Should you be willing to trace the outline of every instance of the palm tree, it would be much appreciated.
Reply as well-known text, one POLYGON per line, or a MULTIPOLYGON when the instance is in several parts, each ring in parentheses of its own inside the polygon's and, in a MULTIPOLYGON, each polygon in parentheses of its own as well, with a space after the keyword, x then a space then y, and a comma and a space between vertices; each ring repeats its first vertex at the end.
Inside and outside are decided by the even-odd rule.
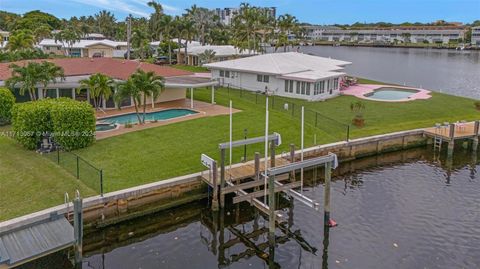
POLYGON ((46 95, 46 88, 50 82, 55 83, 56 83, 58 77, 61 81, 65 79, 64 72, 63 68, 54 64, 55 63, 45 61, 43 62, 42 62, 40 66, 41 70, 40 78, 39 82, 43 85, 42 94, 44 98, 46 95))
POLYGON ((194 21, 186 17, 182 20, 183 27, 182 28, 182 35, 185 40, 185 51, 184 64, 187 65, 188 63, 188 43, 192 41, 193 40, 193 36, 196 34, 195 23, 194 21))
POLYGON ((176 16, 172 22, 172 30, 174 34, 174 35, 177 39, 178 46, 177 55, 177 61, 179 61, 181 50, 182 45, 181 41, 183 33, 183 21, 181 17, 177 16, 176 16))
POLYGON ((278 20, 279 36, 279 40, 277 41, 276 48, 280 47, 278 46, 283 46, 285 51, 290 42, 288 38, 288 35, 294 33, 298 33, 300 28, 298 25, 298 21, 295 16, 293 16, 289 14, 284 14, 286 15, 281 15, 278 20))
POLYGON ((125 98, 130 98, 133 100, 134 106, 138 120, 139 123, 142 123, 139 112, 139 106, 141 102, 141 93, 140 89, 136 86, 132 78, 129 78, 128 80, 117 85, 117 91, 114 96, 114 100, 117 105, 117 107, 120 107, 122 102, 125 98))
POLYGON ((19 51, 23 50, 32 49, 35 42, 34 36, 30 30, 19 30, 15 32, 9 37, 9 41, 6 47, 9 51, 19 51))
POLYGON ((96 14, 94 15, 98 32, 104 35, 108 38, 113 38, 115 34, 115 27, 116 19, 114 15, 110 12, 105 10, 103 10, 96 14))
POLYGON ((167 40, 168 44, 169 60, 169 64, 172 64, 172 57, 171 40, 173 32, 173 21, 172 17, 168 15, 163 15, 165 16, 162 16, 157 25, 157 28, 160 34, 163 38, 163 39, 167 40))
POLYGON ((147 2, 148 6, 154 8, 155 12, 150 15, 149 24, 149 31, 153 39, 157 40, 160 38, 159 33, 158 26, 160 21, 164 15, 163 8, 161 4, 155 1, 151 1, 147 2))
POLYGON ((112 91, 115 85, 113 79, 105 75, 100 73, 96 73, 88 78, 89 79, 84 79, 79 81, 81 85, 77 90, 78 93, 82 89, 88 89, 90 93, 90 97, 93 101, 95 109, 98 110, 100 107, 102 100, 106 100, 109 99, 113 91, 112 91))
POLYGON ((214 11, 206 8, 198 7, 196 5, 192 5, 191 9, 186 9, 187 12, 186 17, 187 17, 194 21, 195 27, 199 35, 201 44, 205 46, 207 34, 210 30, 216 24, 217 17, 214 11))
POLYGON ((51 28, 47 25, 44 24, 35 29, 34 34, 36 41, 36 42, 40 42, 42 40, 46 38, 50 38, 51 36, 51 28))
POLYGON ((140 59, 144 59, 146 57, 146 53, 149 48, 149 40, 146 32, 141 29, 136 28, 134 31, 131 42, 132 42, 132 47, 138 51, 138 55, 140 59))
POLYGON ((152 103, 159 96, 164 89, 164 78, 160 76, 157 76, 154 72, 150 71, 151 72, 146 72, 138 68, 135 73, 131 75, 131 79, 133 83, 139 90, 143 96, 143 117, 141 123, 144 124, 146 117, 146 106, 147 96, 152 96, 152 103))
POLYGON ((212 50, 209 49, 199 54, 199 59, 202 64, 209 63, 213 62, 213 61, 215 57, 216 52, 212 50))
POLYGON ((72 56, 72 49, 74 44, 80 41, 82 34, 75 28, 71 26, 67 28, 66 29, 59 32, 54 36, 55 42, 61 42, 63 46, 63 44, 67 44, 68 49, 69 50, 65 51, 66 56, 72 56))
POLYGON ((9 67, 12 69, 12 76, 6 80, 6 85, 12 90, 19 86, 19 94, 24 95, 27 91, 29 94, 30 100, 34 101, 37 100, 37 96, 36 92, 37 90, 37 86, 42 80, 41 74, 42 70, 41 64, 35 62, 31 62, 24 66, 20 66, 12 63, 9 67))

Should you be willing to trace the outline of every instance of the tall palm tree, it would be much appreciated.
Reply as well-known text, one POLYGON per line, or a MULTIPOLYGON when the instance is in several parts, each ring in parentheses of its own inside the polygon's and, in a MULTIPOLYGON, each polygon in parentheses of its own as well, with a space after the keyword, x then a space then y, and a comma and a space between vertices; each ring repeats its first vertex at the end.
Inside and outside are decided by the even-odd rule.
POLYGON ((146 54, 148 49, 149 49, 149 39, 146 32, 141 29, 136 28, 133 33, 131 43, 132 41, 132 47, 138 51, 138 56, 141 60, 142 59, 146 58, 146 54))
POLYGON ((213 62, 214 58, 215 58, 216 52, 212 50, 209 49, 199 54, 199 59, 201 63, 202 64, 209 63, 213 62))
POLYGON ((34 36, 30 30, 20 30, 16 31, 9 37, 9 41, 6 47, 9 51, 21 51, 23 50, 32 49, 35 42, 34 36))
POLYGON ((279 36, 276 47, 277 49, 280 45, 284 47, 284 51, 286 51, 287 46, 291 43, 288 37, 288 35, 292 34, 293 33, 295 34, 299 32, 300 28, 297 20, 296 17, 289 14, 284 14, 286 15, 281 15, 278 20, 279 36))
POLYGON ((143 117, 141 123, 144 124, 146 117, 146 106, 147 96, 152 96, 152 103, 159 96, 164 89, 164 78, 160 76, 157 76, 154 72, 150 71, 151 72, 146 72, 138 68, 135 73, 130 76, 134 84, 139 90, 143 96, 143 117))
POLYGON ((173 21, 172 17, 168 15, 163 15, 165 16, 162 16, 157 25, 157 28, 159 32, 161 37, 168 42, 169 62, 169 64, 172 64, 172 56, 171 41, 172 35, 174 31, 173 27, 174 27, 173 21))
POLYGON ((49 83, 56 83, 58 78, 61 80, 65 80, 64 72, 63 68, 54 64, 55 63, 45 61, 40 64, 40 66, 41 70, 39 82, 43 85, 42 94, 44 98, 46 95, 46 89, 49 83))
POLYGON ((61 42, 63 46, 66 43, 68 50, 65 51, 65 55, 68 56, 72 56, 72 49, 74 44, 80 41, 82 35, 77 29, 72 26, 69 27, 59 32, 54 35, 55 42, 61 42))
POLYGON ((206 8, 198 7, 196 5, 192 5, 192 7, 186 10, 187 12, 186 17, 187 17, 194 21, 195 27, 199 36, 200 41, 202 45, 206 45, 206 37, 209 31, 214 28, 217 20, 217 17, 214 11, 206 8))
POLYGON ((115 16, 111 12, 104 10, 103 10, 96 14, 94 15, 98 32, 104 35, 108 38, 113 38, 115 34, 115 26, 116 20, 115 16))
POLYGON ((177 61, 179 61, 181 50, 182 44, 181 39, 182 41, 184 23, 182 18, 178 16, 177 16, 173 19, 172 24, 173 37, 174 35, 177 39, 178 48, 177 53, 177 61))
POLYGON ((141 95, 142 95, 140 90, 135 84, 132 78, 130 78, 126 81, 118 84, 117 86, 117 90, 114 96, 114 100, 117 105, 117 107, 120 107, 122 102, 125 98, 130 98, 133 100, 134 106, 138 120, 139 123, 142 123, 142 120, 140 116, 139 110, 139 106, 141 103, 141 95))
POLYGON ((100 107, 102 100, 106 100, 109 99, 113 92, 113 89, 115 85, 114 81, 109 77, 105 75, 100 73, 96 73, 87 79, 80 80, 80 86, 77 90, 78 93, 82 89, 88 89, 90 93, 90 97, 93 101, 95 109, 98 110, 100 107))
POLYGON ((159 22, 164 14, 163 8, 161 4, 155 1, 150 1, 146 4, 148 4, 148 6, 154 8, 154 13, 150 14, 149 25, 149 34, 150 32, 152 38, 158 41, 160 37, 158 28, 159 22))
POLYGON ((12 69, 12 76, 6 80, 6 85, 12 90, 19 86, 19 94, 24 95, 27 91, 31 101, 37 100, 37 93, 36 95, 37 88, 37 84, 41 83, 42 79, 41 75, 42 71, 41 64, 35 62, 31 62, 24 66, 20 66, 12 63, 9 67, 12 69))
POLYGON ((51 29, 48 25, 44 24, 35 29, 34 34, 36 41, 36 42, 40 42, 42 40, 46 38, 50 38, 51 36, 51 29))
POLYGON ((196 33, 195 22, 187 17, 183 17, 185 18, 182 21, 183 26, 182 27, 182 36, 185 40, 185 44, 184 47, 185 51, 184 64, 187 65, 188 63, 188 43, 192 41, 194 36, 196 33))

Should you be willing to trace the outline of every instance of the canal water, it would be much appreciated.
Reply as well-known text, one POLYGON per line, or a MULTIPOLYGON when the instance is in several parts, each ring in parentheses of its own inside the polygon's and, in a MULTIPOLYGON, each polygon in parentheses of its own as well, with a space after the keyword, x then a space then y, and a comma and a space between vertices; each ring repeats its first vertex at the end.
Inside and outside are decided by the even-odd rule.
MULTIPOLYGON (((480 179, 477 172, 480 168, 478 155, 458 145, 451 160, 444 153, 439 157, 433 154, 431 148, 420 148, 376 156, 341 164, 335 171, 332 186, 332 216, 339 225, 334 228, 323 228, 323 214, 283 195, 279 195, 279 207, 285 211, 288 221, 276 229, 276 245, 270 249, 267 232, 268 222, 250 206, 243 204, 227 208, 223 214, 216 214, 208 209, 208 201, 202 201, 87 233, 84 238, 84 261, 81 268, 110 269, 133 268, 286 268, 369 268, 480 268, 480 179)), ((322 170, 306 171, 306 181, 309 185, 303 190, 310 197, 323 202, 323 189, 322 170)), ((60 252, 27 265, 22 268, 69 268, 68 252, 60 252)))
POLYGON ((346 68, 348 74, 380 81, 403 85, 404 84, 461 96, 480 99, 480 51, 466 50, 462 51, 439 49, 393 48, 353 47, 342 46, 338 47, 328 46, 308 46, 299 48, 301 52, 308 53, 315 55, 349 61, 354 64, 346 68))

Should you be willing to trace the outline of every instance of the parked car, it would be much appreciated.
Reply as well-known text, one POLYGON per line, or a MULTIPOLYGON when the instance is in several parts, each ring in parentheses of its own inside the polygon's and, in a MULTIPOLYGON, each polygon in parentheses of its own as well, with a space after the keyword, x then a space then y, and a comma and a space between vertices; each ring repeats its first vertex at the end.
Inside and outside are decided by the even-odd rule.
POLYGON ((99 52, 97 52, 93 54, 92 57, 93 58, 102 58, 103 56, 103 54, 99 52))
MULTIPOLYGON (((156 58, 154 62, 154 64, 161 65, 166 65, 170 64, 170 62, 168 56, 160 56, 156 57, 156 58)), ((172 64, 176 64, 177 63, 175 59, 174 61, 173 58, 171 62, 172 64)))

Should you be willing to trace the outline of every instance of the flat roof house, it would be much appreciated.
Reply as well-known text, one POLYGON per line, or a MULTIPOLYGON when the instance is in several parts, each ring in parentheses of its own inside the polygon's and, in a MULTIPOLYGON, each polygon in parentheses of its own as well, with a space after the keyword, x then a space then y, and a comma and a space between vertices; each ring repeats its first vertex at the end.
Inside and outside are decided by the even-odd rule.
MULTIPOLYGON (((64 69, 65 80, 54 83, 47 85, 46 97, 52 98, 65 97, 72 98, 79 101, 90 101, 90 93, 88 89, 76 90, 81 86, 80 81, 87 78, 91 75, 98 73, 104 74, 117 81, 126 81, 138 68, 148 72, 152 71, 165 78, 165 89, 159 97, 155 100, 151 98, 146 99, 148 104, 185 99, 187 89, 193 90, 193 88, 205 87, 217 85, 219 83, 208 78, 203 78, 195 77, 193 73, 165 66, 161 66, 130 60, 123 60, 108 58, 66 58, 62 59, 34 60, 14 62, 21 66, 33 61, 40 62, 46 61, 51 62, 64 69)), ((12 76, 12 72, 9 66, 13 63, 0 63, 0 86, 4 86, 6 80, 12 76)), ((15 88, 13 92, 16 97, 17 102, 30 101, 28 94, 22 95, 15 88)), ((108 100, 103 100, 102 108, 105 109, 117 108, 111 96, 108 100)), ((129 99, 122 101, 121 107, 133 106, 133 101, 129 99)), ((41 99, 43 86, 38 84, 38 95, 41 99)), ((191 104, 193 107, 193 99, 191 104)))
POLYGON ((221 85, 253 91, 262 91, 268 90, 277 95, 314 101, 323 100, 337 96, 340 92, 340 81, 347 74, 343 72, 345 66, 350 65, 350 62, 315 56, 294 52, 289 52, 285 53, 276 53, 260 55, 251 57, 208 64, 204 65, 212 71, 212 78, 218 80, 221 85))
MULTIPOLYGON (((187 65, 198 66, 204 64, 201 62, 200 55, 208 50, 212 50, 215 54, 213 61, 214 62, 229 60, 243 57, 247 57, 259 54, 253 51, 243 50, 236 47, 229 45, 208 45, 202 46, 196 45, 198 46, 187 46, 187 65)), ((178 63, 184 63, 185 55, 185 51, 182 47, 179 52, 179 56, 178 63)))
POLYGON ((127 42, 122 42, 114 41, 106 39, 98 40, 85 40, 83 39, 74 43, 70 45, 66 42, 56 41, 53 39, 43 39, 39 44, 39 46, 45 53, 58 55, 62 55, 76 57, 105 57, 109 58, 116 57, 123 57, 127 49, 127 42))
POLYGON ((473 46, 480 47, 480 26, 476 26, 471 28, 471 43, 473 46))

